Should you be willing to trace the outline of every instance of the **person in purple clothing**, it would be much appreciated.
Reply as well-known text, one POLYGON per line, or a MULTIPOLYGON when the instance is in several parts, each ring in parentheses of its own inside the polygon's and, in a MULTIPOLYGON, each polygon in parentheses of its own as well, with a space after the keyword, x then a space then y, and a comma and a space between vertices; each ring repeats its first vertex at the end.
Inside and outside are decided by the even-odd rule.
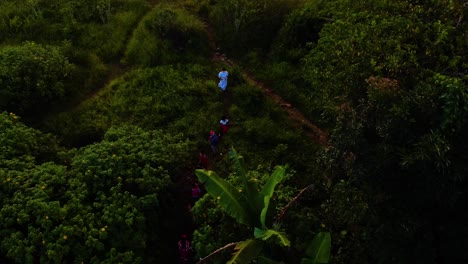
POLYGON ((178 249, 179 253, 180 263, 189 263, 191 250, 191 246, 189 241, 188 240, 186 235, 182 233, 181 238, 178 242, 178 249))
POLYGON ((201 150, 199 156, 199 167, 203 169, 208 169, 208 157, 203 150, 201 150))
POLYGON ((192 191, 191 189, 192 197, 192 205, 193 207, 195 203, 200 199, 201 195, 201 190, 197 183, 193 183, 192 186, 192 191))

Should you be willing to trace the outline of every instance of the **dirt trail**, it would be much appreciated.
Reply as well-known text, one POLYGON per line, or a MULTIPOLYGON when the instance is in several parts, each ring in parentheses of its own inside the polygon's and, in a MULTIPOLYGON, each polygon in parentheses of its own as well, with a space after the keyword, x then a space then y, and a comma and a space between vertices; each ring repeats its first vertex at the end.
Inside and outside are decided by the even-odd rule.
POLYGON ((275 93, 268 87, 263 83, 256 80, 247 72, 243 70, 243 76, 249 83, 261 88, 264 93, 274 101, 281 106, 283 110, 287 112, 290 120, 293 121, 293 126, 297 128, 302 130, 317 143, 323 146, 326 146, 328 141, 328 137, 327 133, 322 130, 305 117, 300 111, 292 106, 289 102, 285 101, 282 97, 275 93))
MULTIPOLYGON (((247 82, 260 88, 265 94, 279 105, 280 105, 283 110, 287 112, 289 118, 292 122, 294 127, 303 130, 305 134, 309 136, 313 141, 323 146, 327 146, 328 142, 328 134, 310 121, 298 110, 276 93, 272 91, 272 89, 254 78, 249 72, 242 68, 241 72, 243 77, 247 82)), ((231 68, 237 64, 230 59, 224 54, 222 54, 216 44, 215 35, 211 26, 208 22, 203 23, 208 33, 208 38, 210 47, 213 52, 212 59, 213 63, 223 63, 229 65, 231 68)))

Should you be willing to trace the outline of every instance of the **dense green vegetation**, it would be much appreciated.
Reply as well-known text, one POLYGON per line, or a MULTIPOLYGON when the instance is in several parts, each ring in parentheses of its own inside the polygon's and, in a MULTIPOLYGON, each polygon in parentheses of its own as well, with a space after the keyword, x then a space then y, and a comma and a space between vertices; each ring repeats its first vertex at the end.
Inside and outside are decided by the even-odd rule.
POLYGON ((166 192, 170 183, 170 175, 178 171, 179 161, 167 159, 167 155, 176 155, 184 160, 188 158, 189 143, 183 139, 181 135, 172 135, 156 130, 149 132, 131 126, 109 129, 101 142, 87 146, 78 150, 60 151, 51 135, 45 135, 20 123, 16 115, 3 113, 1 117, 2 127, 1 132, 4 149, 0 171, 2 207, 0 213, 2 224, 0 231, 2 255, 19 263, 30 263, 38 261, 42 263, 57 263, 86 261, 93 263, 111 263, 118 262, 133 263, 150 262, 163 257, 167 257, 167 253, 154 249, 155 240, 161 232, 159 196, 166 192), (55 160, 42 160, 46 156, 55 160), (151 251, 151 256, 145 253, 151 251))
POLYGON ((209 47, 205 30, 201 21, 194 15, 181 8, 177 8, 169 5, 160 4, 145 16, 135 30, 125 53, 125 60, 130 63, 148 67, 164 64, 183 63, 194 63, 207 58, 209 55, 209 47))
MULTIPOLYGON (((201 183, 203 183, 208 192, 223 209, 226 213, 235 219, 239 224, 243 224, 244 229, 253 233, 248 239, 236 243, 235 248, 235 252, 232 257, 227 263, 249 263, 255 260, 269 262, 276 262, 270 258, 280 255, 288 263, 298 261, 293 261, 293 256, 287 256, 286 251, 279 251, 290 247, 291 243, 287 235, 281 228, 282 216, 272 218, 270 206, 274 201, 273 197, 276 194, 275 187, 287 177, 286 168, 283 166, 276 166, 270 176, 266 178, 264 186, 259 189, 258 182, 246 170, 243 156, 239 155, 233 148, 228 152, 234 167, 234 174, 231 178, 241 182, 232 184, 228 181, 218 176, 215 172, 202 169, 196 171, 196 174, 201 183)), ((318 233, 313 240, 310 247, 306 251, 306 256, 302 259, 301 263, 328 263, 330 256, 331 241, 329 233, 318 233)), ((198 239, 204 235, 197 232, 198 239)), ((286 208, 281 209, 285 213, 286 208)))
POLYGON ((0 263, 176 263, 176 242, 181 232, 189 234, 198 259, 229 243, 239 242, 235 256, 228 250, 211 259, 215 263, 251 259, 259 263, 314 263, 317 246, 331 241, 330 263, 467 263, 467 189, 468 73, 468 6, 461 0, 362 0, 201 0, 158 1, 140 0, 20 0, 0 2, 0 222, 0 263), (326 147, 315 144, 305 131, 293 127, 285 112, 254 85, 241 78, 244 70, 254 75, 330 134, 326 147), (209 152, 208 131, 217 129, 222 114, 229 116, 231 128, 219 144, 221 155, 209 154, 210 170, 196 172, 208 191, 190 211, 186 209, 200 149, 209 152), (228 92, 223 96, 217 87, 217 72, 225 65, 230 73, 228 92), (215 47, 238 63, 234 65, 210 60, 215 47), (226 155, 233 145, 239 154, 226 155))
POLYGON ((0 57, 0 85, 2 85, 0 106, 3 109, 8 109, 17 113, 22 113, 38 109, 34 109, 34 105, 44 105, 49 103, 53 103, 66 95, 65 84, 72 70, 72 66, 68 60, 58 48, 52 47, 43 47, 32 42, 26 42, 24 45, 15 47, 6 47, 1 50, 0 57))

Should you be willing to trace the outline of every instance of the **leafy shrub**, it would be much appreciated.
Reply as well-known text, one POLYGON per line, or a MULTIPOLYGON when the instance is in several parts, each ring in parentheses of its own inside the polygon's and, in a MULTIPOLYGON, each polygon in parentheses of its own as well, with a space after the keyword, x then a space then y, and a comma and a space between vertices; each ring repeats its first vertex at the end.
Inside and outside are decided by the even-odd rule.
POLYGON ((81 27, 81 34, 79 38, 75 40, 76 45, 93 50, 102 58, 107 61, 114 60, 122 55, 123 55, 129 34, 142 14, 131 11, 125 11, 114 14, 110 19, 109 22, 105 24, 93 23, 86 24, 81 27))
POLYGON ((6 37, 5 42, 20 42, 26 40, 33 40, 46 43, 56 43, 67 39, 81 48, 92 49, 106 60, 115 59, 123 50, 130 31, 141 16, 149 10, 149 4, 143 0, 121 1, 94 0, 72 1, 68 0, 62 1, 53 0, 47 1, 14 1, 8 0, 0 3, 0 32, 5 33, 0 35, 6 37))
POLYGON ((305 55, 308 50, 307 46, 318 41, 320 32, 326 19, 320 14, 324 12, 324 5, 323 1, 305 1, 303 5, 295 9, 287 15, 286 19, 276 37, 272 46, 272 53, 270 56, 271 59, 277 61, 278 59, 294 63, 298 63, 301 58, 305 55))
MULTIPOLYGON (((77 150, 73 150, 67 153, 69 164, 62 166, 50 162, 36 165, 33 160, 8 160, 10 167, 0 166, 0 216, 3 221, 0 227, 0 253, 7 262, 32 263, 74 263, 78 262, 95 263, 109 263, 115 261, 122 263, 142 263, 153 262, 158 259, 168 259, 168 253, 161 250, 152 250, 148 255, 145 248, 154 246, 161 236, 162 230, 160 219, 163 213, 160 214, 159 195, 167 195, 167 188, 170 183, 170 175, 178 172, 180 166, 186 165, 180 160, 188 160, 190 143, 180 135, 173 135, 157 131, 148 132, 136 127, 111 128, 102 142, 77 150)), ((16 131, 30 133, 20 125, 16 131)), ((15 116, 11 115, 10 121, 15 122, 15 116)))
POLYGON ((294 1, 285 0, 275 1, 261 1, 257 0, 253 1, 243 0, 225 0, 214 2, 209 13, 209 19, 214 28, 219 39, 219 45, 223 50, 237 55, 241 55, 248 49, 253 47, 266 50, 268 49, 281 25, 285 16, 291 9, 295 5, 294 1))
POLYGON ((5 47, 0 50, 0 109, 21 113, 26 113, 31 114, 31 110, 40 108, 44 108, 45 104, 53 104, 64 97, 68 92, 65 84, 69 79, 73 67, 59 48, 50 46, 45 46, 31 42, 27 42, 21 46, 15 47, 5 47))
POLYGON ((172 6, 160 4, 143 18, 135 31, 128 45, 124 61, 133 64, 144 66, 154 66, 156 65, 186 62, 196 62, 203 58, 207 57, 209 50, 209 46, 205 29, 201 21, 193 15, 182 9, 172 6))
POLYGON ((11 39, 25 40, 38 38, 45 33, 47 26, 47 20, 41 15, 37 1, 13 1, 10 0, 4 1, 0 4, 0 41, 11 41, 11 39))
POLYGON ((19 121, 19 117, 13 113, 2 112, 0 115, 0 165, 1 165, 8 160, 29 157, 33 157, 41 161, 53 158, 59 149, 58 145, 54 137, 48 134, 44 134, 37 130, 28 127, 19 121))

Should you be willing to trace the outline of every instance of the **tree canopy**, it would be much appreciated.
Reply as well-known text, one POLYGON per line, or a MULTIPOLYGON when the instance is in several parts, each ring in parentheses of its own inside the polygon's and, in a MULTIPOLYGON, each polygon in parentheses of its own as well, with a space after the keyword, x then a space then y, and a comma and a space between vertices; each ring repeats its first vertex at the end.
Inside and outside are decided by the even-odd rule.
POLYGON ((21 113, 33 110, 38 105, 51 104, 64 97, 67 91, 66 86, 66 81, 69 80, 72 69, 72 65, 59 48, 50 46, 45 46, 32 42, 28 42, 20 46, 3 47, 0 51, 0 109, 21 113))

